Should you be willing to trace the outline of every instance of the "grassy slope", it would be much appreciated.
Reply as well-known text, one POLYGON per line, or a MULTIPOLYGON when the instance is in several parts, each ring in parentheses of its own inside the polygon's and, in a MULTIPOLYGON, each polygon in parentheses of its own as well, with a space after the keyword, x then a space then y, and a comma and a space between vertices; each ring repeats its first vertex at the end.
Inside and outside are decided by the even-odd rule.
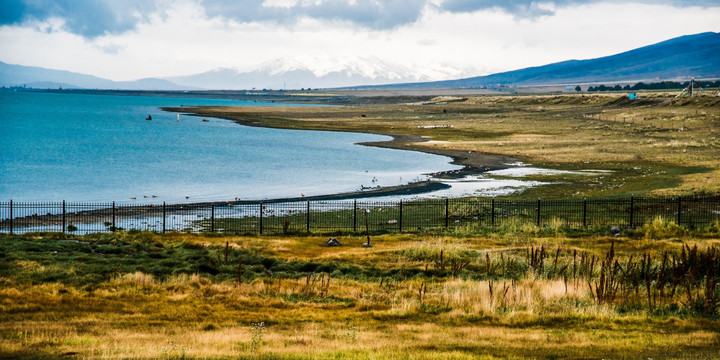
MULTIPOLYGON (((598 304, 589 293, 585 280, 564 280, 550 263, 558 247, 563 251, 558 264, 570 264, 572 250, 599 257, 610 248, 612 239, 602 236, 568 237, 528 226, 485 237, 457 236, 451 233, 431 235, 385 235, 373 238, 373 249, 361 249, 362 237, 340 237, 342 248, 326 248, 322 237, 207 237, 179 234, 110 234, 79 237, 45 234, 0 237, 0 318, 0 356, 18 358, 267 358, 304 359, 327 358, 383 359, 518 358, 714 358, 720 355, 720 326, 715 315, 702 315, 682 304, 688 301, 683 292, 659 302, 649 311, 642 294, 635 299, 632 290, 610 303, 598 304), (531 270, 526 264, 526 250, 543 245, 550 253, 545 270, 531 270), (468 266, 453 274, 449 267, 457 259, 468 259, 468 266), (238 264, 242 264, 241 283, 236 284, 238 264), (443 250, 444 265, 439 264, 439 250, 443 250)), ((709 246, 718 244, 717 234, 687 236, 660 225, 660 233, 646 230, 617 239, 614 248, 622 263, 649 251, 657 263, 660 251, 677 251, 682 244, 709 246), (644 234, 662 234, 667 240, 642 239, 644 234)))
POLYGON ((409 104, 332 107, 205 108, 175 109, 179 111, 192 111, 207 116, 221 117, 269 127, 369 132, 386 134, 423 136, 436 142, 413 144, 407 147, 431 151, 456 150, 512 156, 537 166, 561 169, 601 169, 614 171, 597 177, 564 175, 534 177, 527 179, 550 180, 556 184, 530 189, 523 197, 583 197, 640 194, 684 195, 718 193, 720 188, 720 140, 717 133, 720 122, 720 98, 708 95, 692 98, 674 98, 674 94, 648 93, 639 101, 628 101, 622 94, 537 96, 493 96, 470 98, 437 98, 448 103, 432 105, 413 105, 409 104), (422 128, 433 125, 446 125, 448 128, 422 128))

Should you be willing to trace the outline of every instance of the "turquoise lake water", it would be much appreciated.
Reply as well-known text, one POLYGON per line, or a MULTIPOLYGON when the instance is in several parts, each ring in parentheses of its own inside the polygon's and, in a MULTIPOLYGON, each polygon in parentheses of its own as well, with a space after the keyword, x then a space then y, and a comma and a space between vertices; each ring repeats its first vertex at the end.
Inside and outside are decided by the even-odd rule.
POLYGON ((240 199, 251 200, 328 194, 359 190, 361 186, 385 186, 403 184, 422 178, 424 174, 460 168, 449 164, 450 158, 416 152, 385 149, 354 145, 359 142, 390 140, 385 136, 351 133, 269 129, 243 126, 227 120, 213 119, 203 123, 199 117, 181 116, 178 122, 175 114, 158 110, 162 106, 201 105, 259 105, 272 106, 280 104, 211 99, 0 91, 0 201, 48 201, 141 203, 219 201, 240 199), (151 122, 144 119, 149 115, 153 116, 151 122))

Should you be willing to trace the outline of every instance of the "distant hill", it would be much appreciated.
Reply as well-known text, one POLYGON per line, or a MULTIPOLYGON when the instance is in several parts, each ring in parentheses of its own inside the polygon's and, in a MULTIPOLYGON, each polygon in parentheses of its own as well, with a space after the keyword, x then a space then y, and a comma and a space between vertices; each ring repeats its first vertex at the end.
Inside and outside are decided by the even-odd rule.
POLYGON ((660 80, 695 77, 700 78, 720 78, 720 33, 708 32, 699 34, 683 36, 607 57, 585 60, 572 60, 534 67, 483 76, 444 81, 396 84, 381 86, 371 86, 375 88, 458 88, 491 87, 499 85, 552 85, 600 82, 608 83, 625 81, 660 80))
POLYGON ((118 82, 89 75, 66 71, 46 69, 45 68, 7 64, 0 61, 0 86, 12 87, 15 86, 23 86, 31 88, 69 88, 102 89, 141 90, 186 90, 196 89, 198 88, 178 85, 163 79, 149 78, 132 81, 126 81, 118 82))

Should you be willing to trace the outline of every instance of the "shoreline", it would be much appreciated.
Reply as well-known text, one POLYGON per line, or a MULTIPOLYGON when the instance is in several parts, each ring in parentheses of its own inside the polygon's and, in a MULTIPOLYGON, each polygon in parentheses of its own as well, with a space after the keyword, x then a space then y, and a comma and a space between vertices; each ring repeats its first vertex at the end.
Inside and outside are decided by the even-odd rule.
POLYGON ((190 202, 186 203, 158 204, 149 203, 141 204, 120 204, 116 207, 106 207, 77 211, 72 211, 65 214, 59 213, 36 214, 13 218, 12 222, 8 218, 0 220, 0 229, 8 229, 12 223, 15 229, 28 228, 34 226, 58 226, 64 224, 90 224, 111 218, 123 219, 143 217, 147 218, 180 214, 186 213, 200 207, 215 206, 219 208, 247 205, 254 205, 307 202, 314 201, 318 202, 327 201, 354 200, 387 196, 421 194, 449 188, 450 186, 440 182, 427 180, 403 185, 389 186, 349 192, 314 196, 253 200, 217 201, 190 202))
MULTIPOLYGON (((509 168, 509 164, 520 161, 520 159, 505 155, 481 153, 470 151, 432 148, 418 145, 430 140, 421 136, 405 134, 390 134, 370 131, 326 130, 295 128, 276 126, 267 126, 253 120, 239 119, 215 113, 198 111, 204 107, 186 107, 181 108, 167 107, 160 107, 162 111, 181 113, 186 116, 203 117, 212 117, 231 121, 245 126, 291 130, 348 132, 387 136, 392 138, 391 140, 355 143, 358 145, 417 152, 435 155, 446 156, 452 160, 448 164, 462 166, 461 169, 426 174, 435 179, 458 179, 470 175, 477 175, 488 171, 505 169, 509 168)), ((249 200, 246 202, 286 202, 312 200, 335 200, 429 193, 435 191, 449 188, 450 186, 436 180, 426 180, 418 182, 384 187, 372 190, 320 195, 310 197, 294 198, 281 198, 262 200, 249 200)))
MULTIPOLYGON (((519 161, 515 158, 502 155, 480 153, 457 150, 431 148, 418 145, 430 140, 420 136, 404 134, 390 134, 368 131, 330 130, 302 129, 264 125, 256 121, 230 118, 202 112, 188 112, 199 108, 164 108, 160 109, 167 112, 179 112, 186 116, 218 118, 231 121, 246 126, 294 130, 351 132, 387 136, 392 138, 390 140, 356 143, 357 145, 426 153, 450 158, 449 164, 462 166, 462 169, 430 173, 431 179, 403 184, 337 193, 298 197, 281 197, 277 198, 227 201, 222 200, 193 202, 180 202, 166 205, 167 215, 184 212, 196 206, 211 205, 223 206, 302 202, 309 201, 331 201, 361 199, 396 196, 426 194, 452 187, 444 183, 440 179, 456 179, 493 170, 509 168, 507 164, 519 161)), ((163 213, 163 206, 151 203, 123 204, 118 207, 117 217, 158 216, 163 213)), ((33 223, 39 225, 58 225, 64 223, 62 214, 42 214, 14 219, 15 225, 19 228, 33 223)), ((113 208, 99 208, 67 214, 67 222, 78 224, 87 223, 86 216, 113 216, 113 208)), ((0 222, 0 228, 7 228, 9 223, 7 219, 0 222)))
POLYGON ((487 171, 505 169, 510 167, 507 164, 518 162, 520 159, 504 155, 480 153, 470 151, 430 148, 417 145, 417 144, 430 141, 428 139, 420 136, 401 134, 377 134, 380 135, 390 136, 394 139, 388 141, 368 142, 356 143, 359 145, 419 152, 436 155, 445 156, 453 160, 449 163, 454 165, 463 166, 462 169, 430 174, 436 178, 460 178, 465 176, 483 173, 487 171))

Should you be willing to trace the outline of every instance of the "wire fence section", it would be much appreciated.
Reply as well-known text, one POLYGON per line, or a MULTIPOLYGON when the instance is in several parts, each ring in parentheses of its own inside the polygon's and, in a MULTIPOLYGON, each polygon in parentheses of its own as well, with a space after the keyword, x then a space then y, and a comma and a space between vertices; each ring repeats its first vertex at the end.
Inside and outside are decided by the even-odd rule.
POLYGON ((187 204, 155 204, 133 205, 110 203, 26 202, 0 202, 0 233, 55 232, 91 233, 130 230, 162 232, 227 232, 243 234, 274 234, 385 231, 411 232, 437 228, 445 228, 517 225, 584 227, 591 226, 613 226, 632 228, 650 223, 659 217, 688 228, 702 228, 720 220, 720 197, 638 197, 603 199, 526 200, 491 198, 432 199, 405 201, 365 201, 351 200, 284 202, 234 202, 187 204))

